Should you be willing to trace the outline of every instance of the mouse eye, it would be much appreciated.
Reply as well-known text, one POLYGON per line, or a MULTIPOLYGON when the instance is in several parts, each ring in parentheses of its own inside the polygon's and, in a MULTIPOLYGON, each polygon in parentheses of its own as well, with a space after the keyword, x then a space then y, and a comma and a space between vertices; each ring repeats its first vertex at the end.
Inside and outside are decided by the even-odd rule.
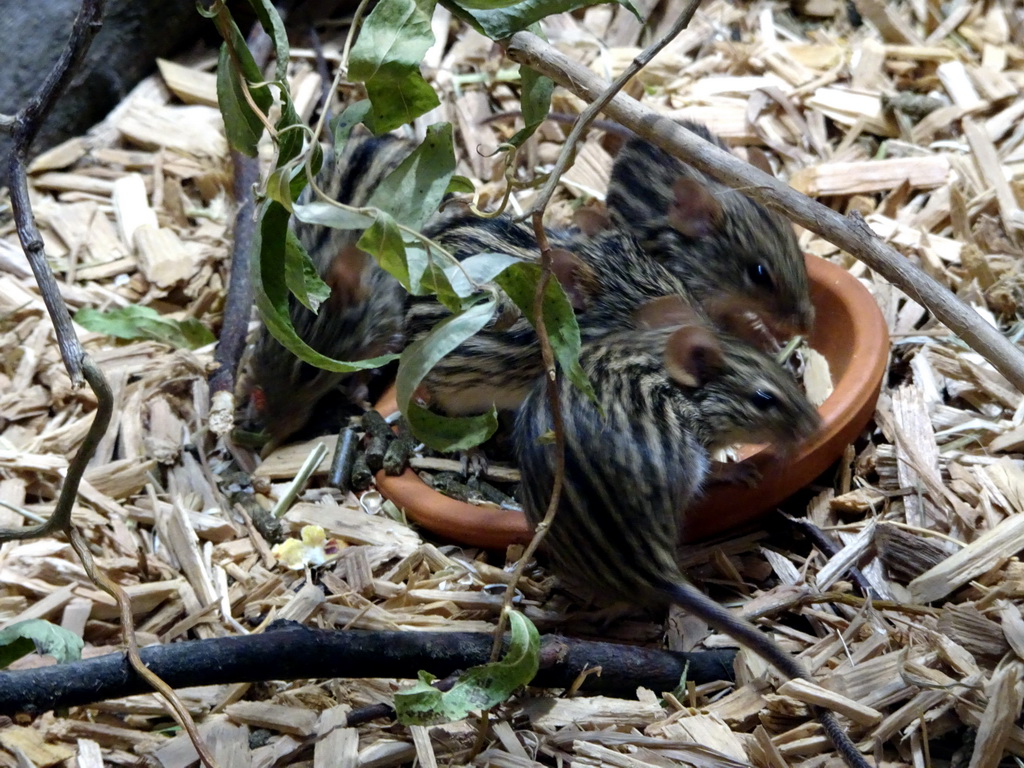
POLYGON ((776 406, 778 401, 777 397, 773 394, 764 390, 759 389, 754 392, 750 399, 753 406, 759 410, 764 411, 776 406))
POLYGON ((748 267, 748 276, 755 285, 771 289, 774 285, 774 281, 771 272, 767 266, 761 262, 748 267))

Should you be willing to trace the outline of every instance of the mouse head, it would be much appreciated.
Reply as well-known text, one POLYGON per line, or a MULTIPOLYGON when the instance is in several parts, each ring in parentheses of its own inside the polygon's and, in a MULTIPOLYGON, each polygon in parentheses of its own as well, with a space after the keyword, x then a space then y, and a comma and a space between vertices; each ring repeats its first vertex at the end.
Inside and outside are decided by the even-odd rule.
POLYGON ((721 360, 715 372, 705 385, 692 393, 717 447, 740 442, 752 443, 769 442, 784 453, 816 431, 820 424, 820 417, 792 375, 770 356, 738 338, 720 334, 718 338, 721 360))
MULTIPOLYGON (((708 309, 708 314, 727 315, 722 307, 714 313, 710 312, 711 302, 727 303, 733 331, 743 324, 749 326, 748 337, 769 348, 795 333, 808 333, 815 313, 810 298, 805 264, 792 227, 784 217, 761 206, 745 195, 721 184, 642 139, 633 139, 625 145, 613 164, 607 199, 609 214, 618 227, 635 233, 647 252, 685 283, 697 302, 708 309)), ((688 129, 724 149, 721 142, 700 125, 684 124, 688 129)))
POLYGON ((663 359, 666 370, 673 381, 680 386, 691 389, 702 386, 714 377, 722 362, 722 353, 719 340, 704 318, 679 295, 668 295, 653 299, 640 306, 633 314, 634 322, 642 329, 665 329, 669 332, 666 338, 663 359))
POLYGON ((711 315, 730 320, 725 327, 736 332, 746 325, 745 336, 753 342, 761 336, 769 348, 771 339, 778 341, 798 333, 809 333, 814 317, 804 259, 789 222, 768 211, 740 193, 691 177, 682 177, 673 184, 673 197, 668 206, 666 220, 672 231, 662 234, 672 259, 665 262, 667 267, 691 274, 694 269, 702 269, 704 279, 696 282, 711 315))

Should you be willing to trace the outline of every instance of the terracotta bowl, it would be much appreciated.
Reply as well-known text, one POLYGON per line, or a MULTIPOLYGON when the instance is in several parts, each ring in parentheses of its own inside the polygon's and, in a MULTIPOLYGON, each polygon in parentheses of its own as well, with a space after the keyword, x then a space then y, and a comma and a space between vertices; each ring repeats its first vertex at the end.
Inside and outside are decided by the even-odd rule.
MULTIPOLYGON (((871 294, 846 269, 811 255, 806 258, 817 322, 809 343, 828 359, 835 390, 819 409, 824 426, 781 464, 762 446, 748 446, 740 454, 762 466, 762 481, 755 487, 714 485, 699 505, 687 512, 682 531, 684 541, 692 541, 718 534, 756 519, 820 475, 861 432, 873 414, 889 353, 889 340, 886 324, 871 294)), ((390 477, 381 472, 375 476, 379 490, 423 528, 453 541, 488 548, 503 548, 512 543, 528 543, 532 533, 522 513, 481 507, 451 499, 426 486, 411 469, 398 477, 390 477)), ((376 406, 385 415, 397 409, 392 390, 376 406)))

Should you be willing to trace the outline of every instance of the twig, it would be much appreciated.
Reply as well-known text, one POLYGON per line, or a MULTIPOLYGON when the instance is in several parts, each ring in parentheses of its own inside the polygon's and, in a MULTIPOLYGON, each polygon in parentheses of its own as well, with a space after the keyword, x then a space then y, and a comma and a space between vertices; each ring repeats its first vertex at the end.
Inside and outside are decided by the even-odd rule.
POLYGON ((30 264, 55 330, 63 361, 73 385, 78 388, 83 384, 82 363, 84 351, 75 333, 69 313, 46 259, 43 241, 33 219, 29 200, 26 169, 29 150, 43 122, 84 56, 101 25, 104 0, 83 0, 79 13, 75 20, 67 45, 35 95, 4 127, 13 134, 8 173, 12 209, 19 238, 30 264))
MULTIPOLYGON (((620 93, 605 108, 606 114, 644 138, 725 184, 774 209, 853 255, 923 306, 990 363, 1020 391, 1024 392, 1024 354, 955 295, 877 237, 859 216, 844 217, 727 152, 704 141, 670 119, 620 93)), ((598 98, 608 87, 607 83, 584 67, 566 57, 535 35, 520 31, 505 41, 509 58, 536 70, 588 101, 598 98)))
POLYGON ((70 534, 73 529, 71 519, 72 511, 82 477, 100 441, 108 429, 113 409, 113 396, 105 377, 92 360, 84 352, 80 363, 86 380, 97 397, 97 408, 91 425, 75 456, 70 462, 54 510, 45 522, 32 528, 22 528, 0 529, 0 542, 40 538, 63 531, 70 534))
POLYGON ((259 182, 259 161, 232 150, 231 155, 233 166, 233 193, 237 207, 234 219, 232 252, 228 290, 226 297, 221 331, 215 352, 215 360, 219 365, 209 379, 211 397, 219 392, 234 392, 238 365, 244 350, 253 304, 252 288, 250 270, 250 256, 255 232, 253 187, 259 182))
POLYGON ((74 330, 70 314, 47 261, 44 244, 33 217, 27 182, 27 160, 31 145, 56 100, 67 86, 101 25, 105 0, 83 0, 67 45, 35 95, 10 121, 3 121, 2 126, 12 133, 12 144, 8 174, 12 210, 21 244, 28 259, 52 323, 63 361, 74 388, 87 382, 97 398, 97 408, 87 434, 70 464, 53 512, 44 524, 31 528, 0 530, 0 541, 37 538, 61 532, 67 535, 91 580, 116 598, 120 608, 122 635, 132 662, 148 683, 163 693, 178 721, 188 732, 199 755, 207 766, 216 767, 187 710, 172 689, 147 670, 139 658, 133 627, 130 603, 125 592, 104 573, 95 568, 87 544, 72 523, 72 511, 86 467, 108 428, 113 408, 113 395, 100 369, 86 354, 74 330))
POLYGON ((72 527, 68 531, 70 543, 79 557, 89 578, 102 589, 114 598, 118 606, 123 636, 125 640, 128 660, 133 670, 141 677, 144 684, 154 689, 161 695, 179 723, 186 731, 201 761, 209 768, 217 768, 218 765, 203 740, 191 715, 171 686, 148 668, 140 656, 134 629, 134 623, 130 599, 123 589, 101 570, 96 568, 87 544, 78 530, 72 527))
MULTIPOLYGON (((440 678, 487 662, 492 639, 488 633, 449 633, 312 629, 290 622, 277 622, 264 633, 191 641, 141 648, 138 653, 146 667, 173 687, 316 678, 416 678, 420 669, 427 669, 440 678)), ((584 669, 601 666, 603 675, 589 677, 581 689, 588 694, 634 697, 638 685, 658 691, 674 690, 689 663, 688 678, 699 684, 731 678, 734 650, 686 653, 547 635, 541 638, 540 671, 531 685, 567 689, 584 669)), ((148 692, 149 686, 120 651, 78 662, 14 671, 0 671, 0 715, 33 714, 148 692)))
POLYGON ((112 410, 112 394, 100 370, 88 359, 74 330, 70 315, 48 263, 42 238, 35 224, 28 192, 26 167, 29 149, 43 122, 84 56, 101 24, 104 0, 84 0, 75 21, 67 45, 35 95, 14 117, 9 126, 12 133, 12 146, 9 163, 11 206, 21 244, 29 261, 52 323, 65 367, 74 387, 80 387, 86 380, 96 395, 98 404, 92 425, 70 465, 52 514, 46 522, 36 527, 0 530, 0 541, 37 538, 71 529, 71 513, 82 476, 99 442, 108 427, 112 410))
MULTIPOLYGON (((841 548, 832 537, 808 519, 792 517, 784 514, 782 516, 791 527, 807 535, 811 541, 825 556, 830 558, 836 555, 841 548)), ((877 602, 880 597, 861 569, 852 565, 847 571, 864 596, 877 602)))
POLYGON ((923 605, 918 605, 891 600, 886 600, 860 597, 842 592, 834 591, 801 596, 793 601, 792 606, 837 603, 855 608, 862 609, 866 606, 879 611, 891 611, 912 616, 927 616, 938 617, 942 610, 923 605))
MULTIPOLYGON (((232 162, 232 193, 237 206, 233 228, 233 239, 229 280, 221 331, 215 352, 215 361, 220 365, 209 378, 211 398, 219 392, 234 393, 238 366, 244 350, 253 306, 253 296, 250 269, 252 247, 256 229, 254 188, 260 181, 259 158, 251 158, 232 149, 230 154, 232 162)), ((246 43, 255 63, 261 70, 266 67, 274 50, 271 38, 257 21, 249 32, 246 43)))
POLYGON ((544 518, 537 526, 533 537, 517 564, 506 590, 502 608, 496 625, 492 661, 497 657, 507 615, 511 609, 516 587, 528 563, 542 542, 556 515, 564 483, 565 461, 565 446, 564 423, 560 407, 557 372, 552 349, 543 317, 543 303, 546 290, 552 276, 550 248, 543 226, 543 214, 562 174, 568 165, 580 137, 604 106, 658 53, 688 25, 701 1, 691 0, 683 12, 665 35, 634 58, 629 66, 577 119, 560 153, 554 168, 527 216, 531 216, 540 253, 542 273, 534 297, 534 325, 539 341, 547 382, 547 394, 553 422, 555 467, 551 497, 544 518))
POLYGON ((560 408, 557 372, 553 352, 544 321, 543 302, 547 286, 552 276, 550 248, 542 222, 543 210, 533 214, 533 225, 541 255, 541 276, 536 289, 533 306, 534 326, 539 341, 547 385, 547 392, 552 416, 554 435, 553 445, 555 464, 552 493, 544 518, 537 526, 534 535, 519 560, 507 585, 501 610, 496 625, 491 657, 493 662, 498 656, 508 614, 511 609, 517 585, 527 565, 543 540, 557 512, 564 483, 565 459, 565 444, 564 425, 560 408))
POLYGON ((688 4, 665 35, 636 56, 630 64, 599 97, 586 107, 576 120, 561 150, 558 158, 548 178, 530 210, 522 217, 525 219, 534 214, 545 210, 562 176, 574 155, 577 142, 596 117, 622 88, 670 42, 688 25, 700 4, 701 0, 689 0, 688 4))

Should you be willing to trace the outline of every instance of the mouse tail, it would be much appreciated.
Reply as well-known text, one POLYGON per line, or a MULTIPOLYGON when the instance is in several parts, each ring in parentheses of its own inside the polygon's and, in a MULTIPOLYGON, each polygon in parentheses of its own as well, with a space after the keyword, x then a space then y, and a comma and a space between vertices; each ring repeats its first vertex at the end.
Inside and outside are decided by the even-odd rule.
MULTIPOLYGON (((775 667, 789 679, 801 679, 813 682, 809 674, 800 662, 781 648, 751 623, 729 611, 689 583, 677 582, 663 586, 672 601, 699 618, 716 630, 731 637, 775 667)), ((854 744, 847 731, 841 726, 832 712, 818 707, 812 707, 822 727, 840 755, 850 768, 871 768, 870 764, 854 744)))

